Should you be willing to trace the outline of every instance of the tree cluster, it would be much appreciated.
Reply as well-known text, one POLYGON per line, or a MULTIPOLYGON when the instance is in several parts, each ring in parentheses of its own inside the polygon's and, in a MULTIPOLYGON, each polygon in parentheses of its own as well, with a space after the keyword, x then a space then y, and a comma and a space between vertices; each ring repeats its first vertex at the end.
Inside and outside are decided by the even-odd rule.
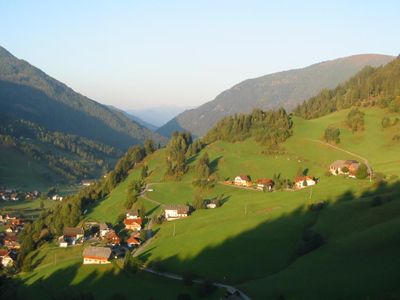
POLYGON ((365 113, 361 111, 357 108, 353 108, 348 114, 346 120, 346 125, 350 128, 353 133, 364 130, 364 119, 365 113))
POLYGON ((195 178, 193 181, 193 185, 203 188, 207 187, 210 183, 210 179, 209 178, 211 174, 211 171, 209 157, 207 152, 205 152, 202 157, 198 159, 197 163, 195 167, 195 178))
POLYGON ((167 170, 165 176, 171 178, 178 180, 186 173, 188 169, 187 162, 187 152, 190 146, 193 142, 191 134, 187 132, 180 133, 178 132, 174 132, 170 140, 166 146, 166 158, 167 170))
POLYGON ((340 143, 340 128, 330 127, 331 126, 327 127, 324 133, 324 140, 329 143, 333 143, 331 142, 338 144, 340 143))
POLYGON ((255 109, 251 114, 240 114, 232 116, 227 116, 217 123, 214 128, 210 130, 204 138, 205 143, 211 143, 217 140, 222 140, 230 142, 242 141, 251 137, 255 139, 256 141, 268 146, 276 145, 284 141, 292 135, 292 122, 291 117, 284 109, 280 109, 273 111, 263 111, 259 109, 255 109))
POLYGON ((400 112, 400 74, 398 70, 400 69, 400 59, 398 58, 383 66, 375 68, 369 66, 366 67, 344 84, 338 85, 335 89, 329 90, 325 89, 316 96, 309 99, 295 109, 295 114, 304 118, 309 119, 320 117, 342 109, 349 108, 353 106, 377 106, 389 109, 394 112, 400 112))

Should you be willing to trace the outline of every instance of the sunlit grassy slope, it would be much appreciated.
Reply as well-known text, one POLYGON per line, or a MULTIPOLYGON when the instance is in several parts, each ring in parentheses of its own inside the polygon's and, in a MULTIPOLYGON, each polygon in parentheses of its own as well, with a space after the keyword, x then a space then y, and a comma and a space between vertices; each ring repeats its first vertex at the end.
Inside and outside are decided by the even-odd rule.
MULTIPOLYGON (((254 180, 279 174, 284 178, 294 179, 298 170, 307 170, 307 174, 320 178, 317 186, 300 191, 267 193, 240 189, 216 183, 214 187, 203 193, 204 197, 223 195, 226 201, 222 207, 214 210, 199 210, 186 219, 162 224, 151 242, 142 251, 148 262, 175 273, 191 273, 208 278, 239 285, 255 299, 275 298, 281 295, 296 299, 336 299, 340 298, 363 299, 368 296, 378 299, 380 295, 400 295, 399 289, 394 281, 400 275, 398 258, 395 254, 400 250, 400 242, 396 229, 400 221, 400 201, 395 193, 396 187, 380 187, 377 191, 375 182, 325 176, 329 163, 337 159, 366 159, 375 171, 384 173, 393 183, 400 174, 400 142, 392 142, 393 135, 399 132, 399 125, 384 129, 380 125, 382 117, 389 114, 381 109, 364 109, 366 123, 364 132, 353 134, 344 127, 347 110, 313 120, 294 119, 294 135, 283 144, 286 153, 279 155, 262 154, 264 147, 250 140, 238 143, 216 142, 208 146, 196 157, 191 159, 190 169, 180 182, 164 181, 165 166, 164 149, 149 156, 145 162, 152 173, 146 180, 154 191, 145 193, 147 197, 162 204, 191 202, 196 191, 192 184, 196 159, 207 151, 212 162, 213 174, 220 181, 242 174, 250 175, 254 180), (300 254, 298 249, 306 242, 305 237, 310 230, 321 235, 325 243, 313 251, 300 254), (341 142, 336 149, 322 142, 322 138, 325 128, 331 125, 341 128, 341 142), (329 206, 318 212, 310 212, 307 205, 325 200, 329 206), (365 191, 381 195, 383 200, 380 206, 371 206, 373 196, 365 191)), ((130 181, 140 176, 140 165, 131 172, 130 176, 113 191, 109 197, 93 207, 86 218, 114 222, 123 213, 127 187, 130 181)), ((141 199, 150 209, 157 208, 157 204, 141 199)))

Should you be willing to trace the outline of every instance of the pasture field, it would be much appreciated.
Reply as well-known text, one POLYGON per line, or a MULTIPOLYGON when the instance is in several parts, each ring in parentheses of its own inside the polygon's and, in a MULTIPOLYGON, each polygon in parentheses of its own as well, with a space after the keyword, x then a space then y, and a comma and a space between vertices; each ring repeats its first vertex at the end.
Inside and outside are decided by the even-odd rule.
MULTIPOLYGON (((400 223, 399 185, 396 180, 400 173, 400 143, 392 140, 393 135, 400 129, 396 126, 384 129, 380 127, 381 119, 388 114, 381 109, 362 109, 365 113, 365 131, 354 134, 350 133, 344 124, 348 110, 341 111, 315 120, 304 120, 294 117, 294 134, 282 146, 286 152, 278 155, 264 155, 265 148, 251 140, 235 143, 230 143, 219 141, 209 145, 190 161, 188 173, 178 182, 164 181, 165 165, 164 150, 160 150, 147 157, 144 163, 148 165, 151 173, 146 182, 153 191, 145 193, 141 201, 150 215, 160 211, 162 204, 176 203, 183 204, 192 202, 195 193, 201 193, 204 198, 220 197, 225 200, 221 208, 196 211, 187 218, 154 226, 156 234, 148 244, 137 253, 149 266, 180 274, 192 274, 205 278, 238 286, 255 299, 275 299, 282 295, 286 299, 365 299, 400 298, 400 289, 395 281, 400 275, 398 253, 400 249, 398 230, 400 223), (271 178, 278 173, 283 178, 294 179, 299 170, 317 178, 319 182, 316 186, 297 191, 276 191, 272 193, 241 189, 219 183, 240 174, 250 175, 254 181, 260 178, 271 178), (338 159, 368 160, 375 172, 382 172, 387 178, 387 184, 379 184, 368 179, 360 180, 326 175, 329 164, 338 159), (206 150, 209 155, 215 184, 207 190, 200 190, 192 185, 196 161, 206 150), (341 143, 333 146, 322 142, 323 131, 329 126, 339 127, 341 131, 341 143), (310 205, 324 203, 316 209, 310 205)), ((124 205, 129 182, 140 177, 141 166, 137 166, 123 182, 113 190, 109 197, 95 205, 88 213, 87 218, 114 223, 125 210, 124 205)), ((94 286, 117 271, 110 265, 103 270, 75 266, 71 283, 77 285, 88 280, 94 286)), ((25 283, 31 284, 46 276, 43 271, 57 273, 60 268, 51 267, 36 270, 25 283)), ((137 284, 145 286, 144 281, 137 284)))

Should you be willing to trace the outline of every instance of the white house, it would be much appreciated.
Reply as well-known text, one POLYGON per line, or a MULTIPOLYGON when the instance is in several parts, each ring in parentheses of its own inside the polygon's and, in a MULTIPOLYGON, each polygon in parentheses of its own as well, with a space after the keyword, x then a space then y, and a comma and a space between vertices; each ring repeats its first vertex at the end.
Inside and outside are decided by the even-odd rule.
POLYGON ((63 197, 57 194, 52 196, 52 200, 57 201, 62 201, 63 199, 63 197))
POLYGON ((301 177, 297 177, 295 180, 295 187, 298 189, 306 188, 306 187, 315 185, 316 184, 316 180, 312 177, 308 176, 303 176, 301 177))
POLYGON ((173 204, 165 206, 164 211, 164 215, 167 221, 168 220, 173 220, 181 218, 187 217, 189 213, 189 207, 186 205, 173 204))
POLYGON ((251 181, 249 177, 246 175, 238 175, 240 176, 236 176, 234 180, 234 184, 240 186, 249 186, 251 185, 251 181))

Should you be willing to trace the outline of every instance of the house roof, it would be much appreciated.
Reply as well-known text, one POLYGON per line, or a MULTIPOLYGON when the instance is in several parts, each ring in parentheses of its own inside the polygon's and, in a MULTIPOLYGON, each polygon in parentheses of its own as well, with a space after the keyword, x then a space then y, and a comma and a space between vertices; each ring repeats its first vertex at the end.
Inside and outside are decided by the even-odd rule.
POLYGON ((359 162, 355 160, 337 160, 331 164, 330 167, 330 168, 335 169, 347 167, 348 168, 353 164, 359 164, 359 162))
POLYGON ((189 212, 189 206, 185 205, 177 204, 168 204, 170 205, 165 205, 164 210, 176 210, 181 214, 185 214, 189 212))
POLYGON ((107 240, 108 239, 112 239, 119 238, 119 237, 114 230, 110 230, 106 235, 107 240))
POLYGON ((137 218, 135 219, 125 219, 124 222, 125 225, 131 225, 135 224, 142 225, 142 220, 141 218, 137 218))
POLYGON ((4 239, 5 241, 16 242, 18 241, 18 237, 16 235, 8 234, 7 234, 4 239))
POLYGON ((110 257, 111 253, 111 249, 110 248, 102 247, 90 246, 86 248, 85 248, 83 252, 83 257, 89 257, 94 258, 107 259, 110 257))
POLYGON ((261 178, 263 179, 259 179, 257 180, 257 184, 273 185, 274 183, 275 182, 271 179, 265 178, 261 178))
POLYGON ((127 244, 140 244, 140 241, 134 237, 132 236, 128 239, 127 240, 127 244))
POLYGON ((311 180, 315 181, 314 177, 308 176, 299 176, 301 177, 296 177, 295 182, 303 182, 305 180, 311 180))
POLYGON ((64 227, 63 231, 63 235, 68 236, 84 235, 84 231, 82 227, 64 227))
POLYGON ((3 257, 8 255, 8 250, 4 249, 0 249, 0 257, 3 257))
POLYGON ((250 180, 249 176, 241 174, 241 175, 236 176, 245 181, 250 181, 250 180))

